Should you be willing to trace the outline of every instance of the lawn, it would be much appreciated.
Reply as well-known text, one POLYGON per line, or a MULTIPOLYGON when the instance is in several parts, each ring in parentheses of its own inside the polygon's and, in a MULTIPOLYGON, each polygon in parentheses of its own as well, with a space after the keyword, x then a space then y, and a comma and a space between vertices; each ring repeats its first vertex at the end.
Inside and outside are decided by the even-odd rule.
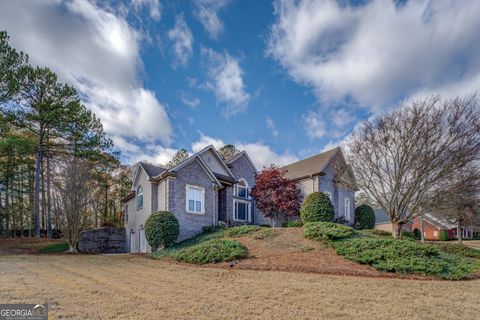
POLYGON ((306 273, 209 268, 174 264, 161 260, 132 255, 2 255, 0 259, 0 299, 3 303, 38 302, 49 301, 52 319, 61 318, 86 319, 129 319, 134 318, 163 319, 365 319, 477 319, 480 312, 480 280, 454 282, 335 276, 306 273))

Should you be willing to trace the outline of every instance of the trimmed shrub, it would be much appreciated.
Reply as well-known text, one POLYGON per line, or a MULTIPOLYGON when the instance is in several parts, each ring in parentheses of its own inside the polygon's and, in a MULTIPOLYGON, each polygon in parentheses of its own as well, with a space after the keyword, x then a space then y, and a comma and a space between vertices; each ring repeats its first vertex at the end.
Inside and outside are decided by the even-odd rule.
POLYGON ((285 227, 292 228, 302 227, 303 226, 303 222, 300 220, 292 220, 294 221, 290 221, 285 224, 285 227))
POLYGON ((361 205, 355 209, 355 217, 354 228, 359 230, 364 229, 373 229, 375 226, 375 213, 373 209, 369 206, 367 205, 361 205))
POLYGON ((363 230, 357 231, 357 235, 358 234, 369 237, 378 238, 392 238, 392 234, 389 232, 383 230, 375 229, 365 229, 363 230))
POLYGON ((416 240, 415 237, 414 233, 412 232, 407 231, 403 230, 402 231, 402 239, 409 240, 416 240))
POLYGON ((225 229, 223 228, 225 227, 212 225, 202 226, 202 233, 205 234, 209 234, 217 231, 220 230, 225 229))
POLYGON ((442 253, 436 245, 428 245, 412 241, 389 239, 361 238, 356 238, 334 242, 334 246, 337 254, 344 256, 348 259, 364 264, 368 264, 382 271, 404 273, 415 273, 430 276, 434 276, 446 279, 461 279, 470 277, 478 270, 479 264, 472 260, 467 259, 457 254, 442 253))
POLYGON ((420 230, 416 228, 416 229, 413 230, 413 236, 415 240, 421 240, 421 232, 420 230))
POLYGON ((235 240, 213 239, 208 241, 204 242, 176 251, 169 255, 173 259, 179 261, 196 264, 218 263, 231 261, 247 257, 248 253, 247 248, 235 240))
POLYGON ((448 241, 448 235, 447 230, 443 229, 441 229, 439 235, 439 240, 442 241, 448 241))
POLYGON ((170 246, 174 243, 177 238, 179 234, 179 224, 177 219, 172 213, 165 211, 162 211, 151 214, 147 219, 145 225, 145 233, 146 239, 152 248, 152 251, 155 251, 159 248, 166 248, 170 246))
POLYGON ((239 237, 243 236, 252 232, 258 231, 261 227, 254 225, 243 225, 236 227, 228 228, 223 231, 223 235, 227 237, 239 237))
POLYGON ((304 233, 305 237, 316 240, 335 240, 340 239, 347 238, 352 236, 354 232, 352 228, 347 226, 338 224, 331 222, 311 222, 304 225, 304 233))
POLYGON ((68 243, 64 242, 58 242, 60 243, 51 244, 49 245, 39 249, 39 252, 42 253, 62 253, 70 249, 68 243))
POLYGON ((468 247, 462 244, 458 244, 451 243, 447 244, 436 244, 439 246, 441 251, 449 253, 457 254, 465 257, 474 258, 479 258, 480 260, 480 250, 468 247))
POLYGON ((334 218, 334 208, 329 198, 325 193, 319 192, 313 192, 307 196, 301 207, 300 212, 301 219, 304 223, 311 222, 332 222, 334 218))

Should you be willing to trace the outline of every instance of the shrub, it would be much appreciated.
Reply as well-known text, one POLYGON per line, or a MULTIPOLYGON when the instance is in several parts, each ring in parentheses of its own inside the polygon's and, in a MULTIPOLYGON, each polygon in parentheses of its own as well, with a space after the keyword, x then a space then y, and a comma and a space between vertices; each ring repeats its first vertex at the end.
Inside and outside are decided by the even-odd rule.
POLYGON ((392 234, 389 232, 383 230, 375 229, 364 229, 356 232, 364 236, 378 238, 392 238, 392 234))
POLYGON ((415 237, 414 233, 412 232, 407 231, 403 230, 402 231, 402 239, 409 240, 416 240, 415 237))
POLYGON ((421 240, 421 232, 420 230, 416 228, 416 229, 413 230, 413 238, 416 240, 421 240))
POLYGON ((260 227, 255 225, 243 225, 241 226, 229 228, 224 230, 223 235, 229 237, 240 237, 247 234, 254 232, 260 229, 260 227))
POLYGON ((361 263, 371 265, 377 269, 382 271, 404 273, 413 273, 449 279, 462 279, 470 276, 478 269, 479 265, 473 261, 467 259, 457 254, 442 253, 436 245, 427 245, 412 241, 389 239, 361 238, 353 238, 333 243, 337 254, 344 256, 348 259, 361 263))
POLYGON ((344 225, 336 224, 332 222, 312 222, 304 224, 304 233, 305 237, 316 240, 334 240, 351 237, 353 234, 353 229, 350 227, 344 225))
POLYGON ((173 252, 170 257, 175 260, 190 263, 198 264, 217 263, 230 261, 247 257, 248 253, 247 248, 235 240, 213 239, 208 241, 204 242, 173 252))
POLYGON ((355 229, 373 229, 375 226, 375 213, 373 209, 369 206, 367 205, 361 205, 355 209, 355 220, 354 225, 355 229))
POLYGON ((329 198, 325 193, 319 192, 313 192, 307 196, 301 207, 300 212, 301 219, 304 223, 311 222, 332 222, 334 217, 334 208, 329 198))
POLYGON ((285 227, 292 228, 301 227, 303 226, 303 222, 300 220, 292 220, 294 221, 290 221, 285 224, 285 227))
POLYGON ((174 243, 177 238, 179 234, 179 224, 177 219, 172 213, 165 211, 161 211, 151 214, 147 219, 145 225, 145 233, 146 239, 152 248, 152 251, 156 251, 160 247, 166 248, 170 246, 174 243))
POLYGON ((64 242, 58 242, 60 243, 51 244, 49 245, 39 249, 39 252, 42 253, 62 253, 70 249, 68 243, 64 242))
POLYGON ((443 229, 441 229, 439 235, 439 240, 442 241, 448 241, 448 235, 447 230, 443 229))
POLYGON ((224 227, 220 226, 211 225, 207 225, 202 227, 202 233, 205 234, 209 234, 217 231, 220 230, 224 229, 224 227))
POLYGON ((465 257, 474 258, 480 258, 480 250, 468 247, 464 245, 460 244, 453 244, 448 243, 450 244, 438 244, 438 247, 439 245, 441 251, 449 253, 457 254, 465 257))

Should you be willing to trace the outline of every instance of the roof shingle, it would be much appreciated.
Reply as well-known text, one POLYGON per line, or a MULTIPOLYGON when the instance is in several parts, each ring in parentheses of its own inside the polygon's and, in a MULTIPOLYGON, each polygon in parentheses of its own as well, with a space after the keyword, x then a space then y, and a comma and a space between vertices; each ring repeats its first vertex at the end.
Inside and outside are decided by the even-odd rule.
POLYGON ((339 147, 335 148, 319 154, 299 161, 288 165, 283 167, 286 177, 290 179, 297 179, 307 177, 313 174, 319 174, 323 170, 330 160, 340 149, 339 147))

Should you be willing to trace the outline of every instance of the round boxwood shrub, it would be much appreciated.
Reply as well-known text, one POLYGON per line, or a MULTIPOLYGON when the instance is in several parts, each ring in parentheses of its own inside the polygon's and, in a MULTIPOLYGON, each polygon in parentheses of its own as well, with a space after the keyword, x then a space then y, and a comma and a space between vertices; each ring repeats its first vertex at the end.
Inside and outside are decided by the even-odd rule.
POLYGON ((152 248, 152 251, 155 251, 159 248, 164 248, 168 247, 174 243, 177 238, 179 234, 179 224, 177 219, 172 213, 165 211, 162 211, 151 214, 147 219, 145 225, 145 235, 148 242, 152 248))
POLYGON ((311 222, 309 223, 305 223, 304 228, 304 233, 305 237, 316 240, 336 240, 351 237, 354 232, 351 227, 331 222, 311 222))
POLYGON ((307 196, 301 207, 300 212, 301 219, 303 223, 312 222, 332 222, 334 218, 334 208, 329 198, 325 193, 319 192, 313 192, 307 196))
POLYGON ((367 205, 360 205, 362 206, 358 206, 355 210, 355 220, 354 227, 359 230, 364 229, 373 229, 375 226, 375 213, 373 209, 369 206, 367 205))

